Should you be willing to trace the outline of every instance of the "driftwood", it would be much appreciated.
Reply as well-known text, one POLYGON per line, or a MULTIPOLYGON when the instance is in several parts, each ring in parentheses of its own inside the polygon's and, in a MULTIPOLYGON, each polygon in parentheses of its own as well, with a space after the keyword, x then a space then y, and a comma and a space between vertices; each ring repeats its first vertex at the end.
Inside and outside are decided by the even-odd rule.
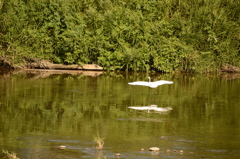
POLYGON ((102 70, 104 69, 100 66, 95 64, 86 64, 82 66, 78 65, 71 65, 55 64, 48 62, 50 61, 43 60, 39 62, 35 62, 29 63, 27 64, 27 68, 34 69, 49 69, 66 70, 102 70))
POLYGON ((71 65, 55 64, 50 62, 46 60, 37 60, 30 62, 28 61, 30 60, 22 60, 24 61, 20 64, 16 64, 12 63, 12 60, 10 56, 0 56, 0 66, 1 68, 10 69, 16 69, 14 70, 23 69, 46 69, 63 70, 87 70, 102 71, 103 69, 104 68, 96 64, 85 64, 81 66, 79 65, 71 65))
POLYGON ((20 71, 23 73, 28 73, 33 75, 35 75, 31 77, 34 78, 45 78, 50 76, 54 74, 64 74, 77 75, 81 75, 95 77, 100 75, 104 72, 102 71, 95 71, 89 70, 91 71, 83 70, 60 70, 54 69, 56 70, 50 69, 25 69, 20 71))

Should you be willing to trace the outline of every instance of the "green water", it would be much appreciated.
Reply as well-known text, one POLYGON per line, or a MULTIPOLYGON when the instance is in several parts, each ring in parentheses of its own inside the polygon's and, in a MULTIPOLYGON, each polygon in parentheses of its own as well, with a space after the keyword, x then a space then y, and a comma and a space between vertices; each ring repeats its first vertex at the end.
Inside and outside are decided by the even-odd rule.
POLYGON ((0 76, 0 148, 11 152, 15 152, 20 159, 68 159, 91 158, 95 159, 104 158, 119 158, 114 155, 120 153, 120 158, 138 158, 142 159, 163 158, 238 158, 240 154, 240 99, 239 94, 240 78, 225 78, 225 76, 178 75, 137 73, 82 73, 72 72, 71 74, 65 73, 35 72, 4 74, 0 76), (163 79, 173 81, 172 85, 163 85, 156 88, 152 88, 141 86, 130 86, 127 82, 147 80, 147 76, 151 76, 153 81, 163 79), (128 106, 149 106, 154 104, 160 107, 172 107, 171 111, 164 113, 152 111, 151 112, 129 109, 128 106), (98 135, 104 139, 104 146, 102 151, 95 151, 96 144, 92 139, 98 135), (160 147, 160 152, 151 152, 147 150, 151 147, 160 147), (61 150, 54 148, 63 144, 67 149, 61 150))

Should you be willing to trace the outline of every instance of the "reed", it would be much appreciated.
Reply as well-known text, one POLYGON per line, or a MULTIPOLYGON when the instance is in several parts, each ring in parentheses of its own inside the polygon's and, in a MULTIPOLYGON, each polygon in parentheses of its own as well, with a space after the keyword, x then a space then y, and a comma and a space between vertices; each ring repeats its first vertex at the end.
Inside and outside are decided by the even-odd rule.
POLYGON ((8 157, 10 159, 21 159, 16 156, 16 153, 12 152, 11 153, 6 150, 2 150, 3 154, 7 156, 5 157, 8 157))
POLYGON ((104 138, 101 138, 99 135, 99 134, 93 138, 93 140, 96 144, 97 143, 96 149, 98 150, 102 150, 104 145, 104 138))

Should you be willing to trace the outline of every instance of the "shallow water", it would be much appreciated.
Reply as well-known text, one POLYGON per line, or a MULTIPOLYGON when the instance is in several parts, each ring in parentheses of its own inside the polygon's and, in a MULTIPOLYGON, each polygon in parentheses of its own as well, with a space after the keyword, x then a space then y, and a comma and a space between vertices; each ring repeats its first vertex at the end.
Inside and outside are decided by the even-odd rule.
POLYGON ((0 148, 15 153, 22 159, 46 159, 50 158, 67 159, 92 158, 135 158, 144 159, 163 158, 238 158, 240 154, 240 105, 239 90, 240 82, 239 78, 231 79, 220 76, 180 75, 136 73, 118 73, 84 72, 73 71, 63 72, 37 71, 33 72, 23 72, 0 75, 0 148), (172 85, 163 85, 156 88, 152 88, 141 86, 129 86, 127 82, 147 80, 148 75, 152 77, 152 81, 163 79, 173 81, 172 85), (129 109, 130 106, 149 106, 156 105, 163 108, 172 107, 172 111, 162 112, 129 109), (95 150, 96 144, 92 139, 98 135, 104 139, 104 146, 102 151, 95 150), (151 147, 160 147, 160 152, 151 152, 147 150, 151 147), (67 146, 64 150, 56 149, 60 145, 67 146), (119 157, 114 155, 118 153, 122 155, 119 157))

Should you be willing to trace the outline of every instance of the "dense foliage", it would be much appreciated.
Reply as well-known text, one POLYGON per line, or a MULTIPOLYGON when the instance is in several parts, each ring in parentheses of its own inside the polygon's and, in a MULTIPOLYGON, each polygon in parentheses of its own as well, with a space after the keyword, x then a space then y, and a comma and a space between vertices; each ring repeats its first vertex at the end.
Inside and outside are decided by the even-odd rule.
POLYGON ((215 70, 225 64, 240 66, 240 1, 236 0, 140 0, 26 0, 0 0, 0 55, 10 55, 16 62, 19 58, 32 59, 49 59, 56 63, 75 64, 96 63, 108 70, 114 70, 119 69, 139 71, 155 70, 165 72, 183 71, 186 72, 199 72, 215 70))

